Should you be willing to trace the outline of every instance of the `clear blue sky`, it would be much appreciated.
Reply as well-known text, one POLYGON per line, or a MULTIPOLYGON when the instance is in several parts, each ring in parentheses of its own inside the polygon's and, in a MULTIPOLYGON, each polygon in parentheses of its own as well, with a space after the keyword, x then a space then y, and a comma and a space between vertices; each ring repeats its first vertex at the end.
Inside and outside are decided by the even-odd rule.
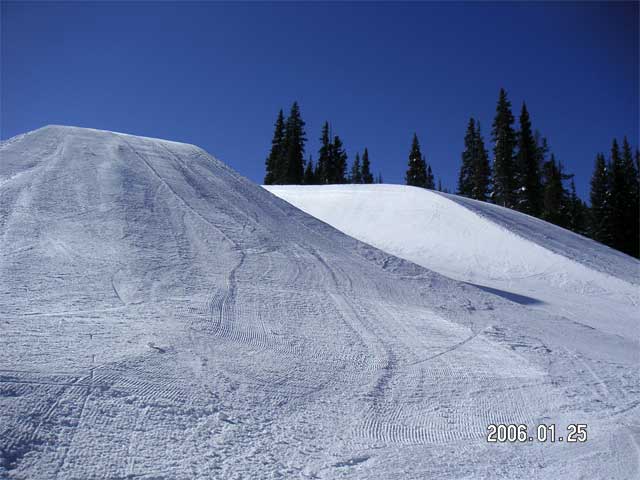
POLYGON ((196 143, 257 183, 262 180, 276 112, 298 99, 308 128, 308 151, 316 157, 321 125, 327 119, 344 141, 351 160, 354 153, 368 145, 375 173, 382 171, 385 182, 402 184, 412 135, 415 130, 437 177, 449 188, 455 188, 465 128, 470 115, 479 119, 488 138, 499 88, 506 87, 517 117, 523 99, 527 102, 534 127, 547 137, 554 153, 576 177, 580 195, 585 197, 596 152, 609 150, 612 137, 627 135, 634 147, 638 145, 639 115, 638 3, 409 3, 405 4, 325 3, 234 4, 216 3, 15 3, 1 2, 1 135, 2 139, 49 124, 77 125, 196 143))

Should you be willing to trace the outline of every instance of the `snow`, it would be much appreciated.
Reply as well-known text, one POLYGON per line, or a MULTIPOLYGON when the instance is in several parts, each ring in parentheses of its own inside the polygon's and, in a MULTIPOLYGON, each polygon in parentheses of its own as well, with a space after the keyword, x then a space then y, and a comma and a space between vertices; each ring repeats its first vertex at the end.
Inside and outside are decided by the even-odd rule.
POLYGON ((271 186, 267 189, 295 206, 361 241, 455 279, 474 284, 532 308, 542 309, 600 330, 634 340, 638 340, 638 315, 640 275, 640 261, 581 236, 530 216, 491 204, 419 188, 396 185, 329 185, 325 186, 271 186))
MULTIPOLYGON (((509 216, 482 216, 447 197, 427 194, 442 205, 431 212, 466 211, 442 233, 452 237, 433 240, 441 254, 422 253, 436 262, 427 269, 369 246, 304 213, 246 179, 195 146, 90 129, 49 126, 0 144, 0 478, 224 478, 637 478, 640 437, 637 326, 630 317, 637 297, 637 263, 554 235, 551 249, 537 245, 535 225, 510 225, 509 216), (582 444, 529 442, 523 445, 486 443, 487 424, 492 423, 555 423, 563 433, 569 423, 588 423, 589 440, 582 444), (552 272, 530 288, 548 282, 548 288, 528 292, 538 303, 524 302, 516 291, 468 285, 493 279, 518 285, 519 268, 531 275, 552 272), (559 303, 565 291, 584 299, 587 306, 620 302, 612 317, 577 320, 559 303), (453 252, 461 234, 476 238, 467 220, 485 224, 496 264, 488 268, 481 255, 483 242, 477 238, 474 264, 468 251, 453 252), (554 264, 558 258, 568 258, 575 271, 554 264), (609 298, 620 285, 632 293, 609 298), (517 261, 519 244, 530 249, 517 261), (553 301, 539 299, 556 289, 553 301)), ((416 217, 413 224, 395 226, 399 246, 425 223, 416 217)), ((371 217, 360 224, 374 233, 388 228, 371 217)), ((409 201, 381 210, 399 217, 409 201)), ((356 201, 346 187, 336 194, 356 201)))

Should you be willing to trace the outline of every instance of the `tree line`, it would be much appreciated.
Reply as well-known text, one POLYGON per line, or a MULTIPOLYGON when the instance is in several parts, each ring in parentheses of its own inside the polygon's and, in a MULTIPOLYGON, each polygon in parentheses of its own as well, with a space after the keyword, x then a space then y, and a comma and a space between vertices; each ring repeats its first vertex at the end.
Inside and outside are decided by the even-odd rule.
POLYGON ((640 152, 636 149, 634 161, 630 144, 624 137, 621 152, 617 140, 613 140, 610 157, 606 159, 602 153, 598 154, 596 158, 594 171, 591 181, 591 189, 590 193, 591 207, 589 211, 590 225, 589 234, 594 239, 636 257, 640 257, 640 174, 640 152))
MULTIPOLYGON (((348 163, 348 156, 342 141, 338 135, 332 135, 331 128, 328 121, 323 124, 321 135, 321 146, 318 153, 318 159, 315 165, 311 156, 305 162, 304 158, 306 138, 305 123, 302 119, 298 103, 294 102, 286 121, 282 110, 279 111, 276 121, 270 151, 265 163, 266 171, 264 181, 265 185, 282 184, 302 184, 311 185, 356 183, 369 184, 376 183, 372 173, 368 149, 364 149, 361 157, 358 151, 349 169, 348 163)), ((382 176, 378 175, 377 184, 382 182, 382 176)))
POLYGON ((493 147, 493 163, 490 162, 478 122, 471 117, 467 125, 458 180, 457 193, 463 196, 504 206, 545 220, 591 238, 635 257, 640 257, 640 177, 640 155, 636 149, 634 162, 631 148, 625 136, 620 150, 617 140, 613 140, 611 155, 607 160, 603 154, 597 154, 594 172, 591 180, 590 207, 576 195, 574 175, 566 173, 562 164, 550 150, 546 139, 533 130, 529 113, 524 101, 519 116, 519 130, 514 128, 515 119, 505 90, 501 88, 491 132, 493 147))
MULTIPOLYGON (((640 154, 636 148, 635 157, 625 136, 621 148, 614 138, 609 159, 600 153, 596 157, 595 169, 591 180, 590 207, 577 195, 573 174, 566 173, 563 165, 550 150, 547 140, 533 127, 526 103, 522 104, 517 129, 506 91, 501 88, 491 131, 492 160, 484 141, 479 121, 470 117, 466 130, 456 193, 466 197, 499 205, 537 217, 591 238, 640 259, 640 154)), ((321 144, 315 165, 311 157, 304 161, 306 134, 298 103, 294 102, 286 121, 282 109, 277 116, 271 148, 266 161, 265 184, 306 184, 383 183, 381 174, 376 180, 372 175, 368 149, 356 154, 349 169, 347 153, 339 136, 332 134, 329 122, 324 123, 320 138, 321 144)), ((408 185, 430 189, 436 189, 433 170, 422 153, 418 137, 414 132, 404 181, 408 185)), ((446 191, 438 181, 437 190, 446 191)))

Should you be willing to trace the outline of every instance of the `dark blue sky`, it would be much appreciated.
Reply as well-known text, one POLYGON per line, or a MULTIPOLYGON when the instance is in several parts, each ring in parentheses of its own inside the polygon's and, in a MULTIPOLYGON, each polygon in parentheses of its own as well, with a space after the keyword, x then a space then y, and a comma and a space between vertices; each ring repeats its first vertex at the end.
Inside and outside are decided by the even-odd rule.
POLYGON ((309 138, 307 151, 316 157, 321 125, 326 119, 332 122, 334 132, 343 138, 351 160, 355 152, 368 146, 375 172, 381 171, 387 183, 403 183, 412 133, 416 131, 433 170, 448 188, 455 188, 465 128, 469 115, 479 119, 488 138, 499 88, 505 86, 517 117, 523 100, 527 102, 534 127, 547 137, 554 153, 576 177, 580 194, 585 198, 596 152, 609 150, 612 137, 627 135, 634 147, 638 145, 639 115, 638 3, 517 3, 297 4, 151 3, 2 3, 2 68, 0 137, 5 138, 52 123, 99 128, 198 144, 254 181, 261 182, 277 109, 288 109, 294 99, 300 103, 309 138))

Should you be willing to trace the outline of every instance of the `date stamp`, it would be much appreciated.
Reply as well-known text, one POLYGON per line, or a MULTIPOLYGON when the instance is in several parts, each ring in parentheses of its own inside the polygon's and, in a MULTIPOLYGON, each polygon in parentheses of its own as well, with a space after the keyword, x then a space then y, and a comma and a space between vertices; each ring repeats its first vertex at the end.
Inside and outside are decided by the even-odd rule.
POLYGON ((541 424, 530 430, 528 425, 524 424, 490 424, 487 428, 487 442, 494 443, 514 443, 543 442, 554 443, 558 442, 577 443, 583 443, 587 441, 587 424, 569 424, 566 428, 566 433, 563 434, 557 429, 555 424, 541 424))

